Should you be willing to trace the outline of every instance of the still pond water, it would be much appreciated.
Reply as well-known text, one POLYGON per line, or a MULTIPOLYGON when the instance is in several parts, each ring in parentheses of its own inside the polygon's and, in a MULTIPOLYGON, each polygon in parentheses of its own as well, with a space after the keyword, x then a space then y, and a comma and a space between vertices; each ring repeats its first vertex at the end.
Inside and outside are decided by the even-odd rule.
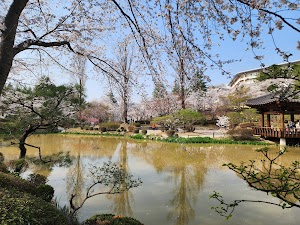
MULTIPOLYGON (((221 165, 230 162, 237 164, 242 161, 246 161, 250 159, 259 160, 263 158, 259 153, 255 152, 258 146, 233 145, 184 145, 155 142, 137 141, 111 137, 99 137, 71 135, 37 135, 29 138, 28 143, 41 147, 43 155, 48 155, 62 151, 69 151, 73 161, 71 167, 60 167, 56 166, 50 170, 44 167, 30 166, 28 173, 34 172, 42 174, 48 177, 48 183, 55 188, 55 196, 61 205, 68 205, 68 198, 76 185, 76 192, 79 196, 84 194, 88 178, 89 168, 94 165, 101 166, 103 162, 111 161, 120 163, 126 171, 141 179, 143 183, 140 187, 132 189, 122 194, 107 196, 97 196, 89 199, 79 213, 81 222, 95 214, 108 213, 131 216, 137 219, 146 225, 221 225, 225 224, 248 225, 256 224, 271 225, 279 225, 283 224, 298 225, 300 220, 300 209, 295 208, 282 210, 278 207, 264 204, 252 203, 243 203, 236 209, 232 218, 228 220, 211 210, 211 206, 215 206, 219 203, 208 198, 215 191, 221 193, 226 200, 246 199, 279 202, 278 200, 265 193, 253 190, 239 177, 233 172, 221 165)), ((280 163, 287 165, 296 160, 300 161, 300 148, 290 148, 289 152, 280 159, 280 163)), ((8 160, 18 157, 18 149, 14 147, 0 149, 8 160)), ((28 156, 38 156, 37 150, 28 148, 28 156)))

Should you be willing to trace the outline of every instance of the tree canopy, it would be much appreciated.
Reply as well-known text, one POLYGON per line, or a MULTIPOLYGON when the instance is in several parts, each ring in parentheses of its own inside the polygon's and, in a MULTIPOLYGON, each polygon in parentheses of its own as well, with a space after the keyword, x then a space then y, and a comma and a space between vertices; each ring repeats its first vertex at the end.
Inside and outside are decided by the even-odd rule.
POLYGON ((271 84, 267 87, 268 91, 277 93, 280 97, 285 98, 291 97, 296 98, 300 97, 298 95, 300 92, 300 64, 288 64, 287 66, 275 65, 273 65, 267 68, 262 72, 261 72, 257 78, 259 81, 263 81, 271 79, 277 79, 277 80, 281 79, 281 82, 273 83, 275 84, 271 84))
POLYGON ((197 1, 166 0, 152 1, 142 1, 132 0, 124 1, 84 0, 52 1, 30 0, 10 0, 0 2, 0 94, 13 68, 15 73, 23 69, 35 74, 34 65, 48 66, 44 59, 48 58, 65 68, 69 69, 66 62, 58 60, 62 57, 66 58, 74 53, 87 57, 90 63, 102 73, 111 77, 115 76, 111 72, 112 67, 107 59, 106 53, 109 48, 108 43, 113 44, 113 40, 121 37, 125 34, 130 34, 147 68, 146 71, 156 76, 160 76, 166 72, 166 64, 174 63, 174 68, 180 74, 190 75, 196 71, 204 71, 211 66, 220 68, 223 74, 228 73, 221 67, 225 63, 229 63, 236 59, 223 60, 219 57, 219 53, 214 53, 213 48, 228 37, 234 40, 241 40, 245 43, 245 47, 253 50, 256 59, 262 60, 263 56, 255 54, 255 49, 263 47, 265 35, 270 35, 274 43, 275 49, 284 59, 288 59, 291 54, 280 48, 276 39, 276 31, 289 29, 296 34, 300 33, 299 22, 299 4, 291 1, 248 1, 244 0, 226 1, 213 0, 197 1), (24 50, 33 57, 23 57, 24 50), (161 59, 172 59, 171 61, 161 59))

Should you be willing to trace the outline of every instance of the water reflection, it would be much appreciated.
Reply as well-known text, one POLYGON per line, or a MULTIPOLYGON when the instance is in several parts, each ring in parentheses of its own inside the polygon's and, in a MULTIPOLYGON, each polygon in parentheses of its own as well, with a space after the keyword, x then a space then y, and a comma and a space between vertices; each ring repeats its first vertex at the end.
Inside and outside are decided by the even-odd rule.
POLYGON ((172 207, 171 211, 168 215, 168 219, 173 220, 173 218, 176 218, 176 224, 179 225, 189 224, 189 220, 194 219, 195 213, 195 209, 194 211, 193 204, 197 199, 197 193, 198 191, 193 184, 194 183, 193 176, 189 176, 193 174, 193 170, 189 171, 189 168, 186 168, 182 167, 180 173, 175 176, 177 186, 173 189, 172 193, 174 196, 172 200, 171 198, 170 205, 172 207))
MULTIPOLYGON (((110 160, 121 164, 125 172, 131 173, 136 177, 141 177, 144 184, 140 187, 118 195, 108 196, 99 196, 88 200, 80 211, 81 221, 97 213, 112 213, 134 217, 148 225, 155 225, 159 224, 170 225, 225 224, 271 224, 276 225, 288 223, 297 225, 300 218, 296 210, 284 211, 276 208, 255 206, 243 206, 229 222, 217 215, 210 209, 215 203, 210 201, 209 196, 215 190, 224 194, 231 199, 235 199, 250 195, 257 199, 273 199, 272 197, 249 189, 246 183, 239 177, 221 165, 230 162, 238 164, 242 161, 247 162, 250 158, 259 161, 263 157, 256 152, 257 146, 217 145, 184 145, 156 142, 135 141, 127 139, 80 136, 48 135, 41 135, 29 138, 29 143, 40 146, 44 155, 48 155, 62 151, 69 151, 74 158, 72 166, 68 168, 55 168, 51 171, 41 168, 34 167, 30 169, 49 175, 49 184, 55 187, 55 195, 62 205, 68 204, 68 196, 72 193, 76 193, 78 203, 82 200, 87 185, 86 181, 89 165, 99 165, 110 160)), ((296 160, 300 161, 299 149, 291 148, 286 156, 280 159, 280 164, 287 165, 296 160)), ((19 151, 11 148, 1 150, 7 158, 18 157, 19 151)), ((35 156, 38 151, 28 148, 28 155, 35 156)))
POLYGON ((84 181, 85 173, 81 157, 80 152, 78 152, 76 157, 73 164, 69 169, 66 175, 66 192, 70 198, 71 195, 74 195, 73 204, 75 207, 79 207, 79 206, 82 202, 85 196, 85 190, 84 192, 85 184, 85 179, 84 181))
MULTIPOLYGON (((133 212, 131 206, 131 202, 133 202, 134 201, 133 196, 131 192, 131 190, 115 195, 111 195, 107 196, 113 203, 112 206, 114 214, 124 216, 132 216, 133 212)), ((120 163, 123 169, 123 176, 130 173, 128 162, 128 147, 127 149, 128 142, 124 140, 122 140, 119 144, 118 148, 116 153, 118 156, 117 162, 120 163)), ((124 182, 121 187, 123 188, 127 185, 124 182)))
POLYGON ((144 153, 141 157, 153 165, 157 172, 169 172, 170 174, 167 181, 173 183, 173 189, 170 191, 172 198, 165 203, 170 209, 167 219, 174 224, 179 225, 186 225, 195 218, 195 204, 198 199, 198 194, 204 180, 206 169, 203 165, 205 154, 200 152, 193 152, 192 149, 184 148, 178 146, 174 149, 175 145, 169 148, 170 145, 162 143, 156 143, 154 149, 151 143, 146 144, 144 143, 139 146, 138 150, 144 153), (149 146, 152 146, 152 150, 149 146))

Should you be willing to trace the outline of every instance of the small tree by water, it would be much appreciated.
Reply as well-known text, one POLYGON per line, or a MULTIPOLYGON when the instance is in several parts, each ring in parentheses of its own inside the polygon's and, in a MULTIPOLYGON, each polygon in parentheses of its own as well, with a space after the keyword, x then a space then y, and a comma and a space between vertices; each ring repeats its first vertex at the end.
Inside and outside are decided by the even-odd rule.
POLYGON ((105 162, 101 167, 97 166, 92 166, 89 170, 89 174, 88 176, 92 183, 87 187, 83 198, 78 202, 76 202, 76 198, 81 197, 76 195, 76 187, 71 195, 69 201, 70 205, 72 211, 71 213, 74 217, 80 208, 81 209, 86 201, 91 198, 100 195, 108 194, 110 195, 119 194, 129 190, 129 189, 140 186, 142 183, 141 179, 136 179, 125 171, 120 164, 109 162, 105 162))
POLYGON ((26 139, 38 130, 47 131, 52 131, 59 126, 63 126, 72 121, 74 115, 77 110, 79 99, 77 95, 77 90, 75 86, 71 86, 61 85, 57 86, 46 77, 44 77, 39 80, 38 84, 33 87, 16 86, 8 85, 5 90, 2 96, 2 104, 3 102, 2 110, 7 114, 6 121, 6 133, 19 135, 18 142, 20 150, 20 158, 25 158, 26 154, 26 139))
POLYGON ((265 192, 281 200, 279 203, 261 200, 241 199, 234 200, 231 202, 226 202, 221 194, 215 191, 213 195, 209 198, 215 199, 220 203, 219 206, 213 207, 211 208, 222 216, 226 217, 228 219, 232 216, 237 206, 238 206, 242 203, 260 203, 273 205, 281 207, 283 209, 295 207, 300 208, 300 176, 299 172, 300 166, 300 162, 294 161, 291 165, 287 167, 280 164, 279 159, 286 151, 286 149, 280 150, 275 157, 271 157, 268 147, 264 147, 255 151, 262 153, 264 157, 259 164, 254 160, 249 160, 249 163, 241 162, 240 166, 232 163, 224 164, 227 167, 243 178, 251 188, 265 192))

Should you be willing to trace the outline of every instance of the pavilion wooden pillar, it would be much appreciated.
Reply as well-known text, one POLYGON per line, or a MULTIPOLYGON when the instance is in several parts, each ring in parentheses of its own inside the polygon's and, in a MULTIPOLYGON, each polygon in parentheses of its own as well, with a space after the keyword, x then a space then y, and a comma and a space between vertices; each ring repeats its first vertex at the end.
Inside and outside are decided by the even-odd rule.
POLYGON ((284 112, 281 112, 280 115, 281 129, 284 130, 285 129, 284 120, 284 112))
POLYGON ((271 115, 269 114, 267 114, 267 127, 271 127, 271 115))
POLYGON ((264 113, 262 111, 261 116, 261 120, 260 118, 261 123, 261 127, 264 127, 264 113))
POLYGON ((282 131, 281 132, 282 136, 280 138, 279 144, 280 146, 280 150, 283 150, 285 148, 286 144, 285 131, 284 116, 284 112, 282 112, 280 113, 281 121, 281 127, 282 131))
POLYGON ((294 114, 292 114, 290 115, 291 121, 291 122, 295 122, 294 119, 295 121, 294 116, 294 114))

